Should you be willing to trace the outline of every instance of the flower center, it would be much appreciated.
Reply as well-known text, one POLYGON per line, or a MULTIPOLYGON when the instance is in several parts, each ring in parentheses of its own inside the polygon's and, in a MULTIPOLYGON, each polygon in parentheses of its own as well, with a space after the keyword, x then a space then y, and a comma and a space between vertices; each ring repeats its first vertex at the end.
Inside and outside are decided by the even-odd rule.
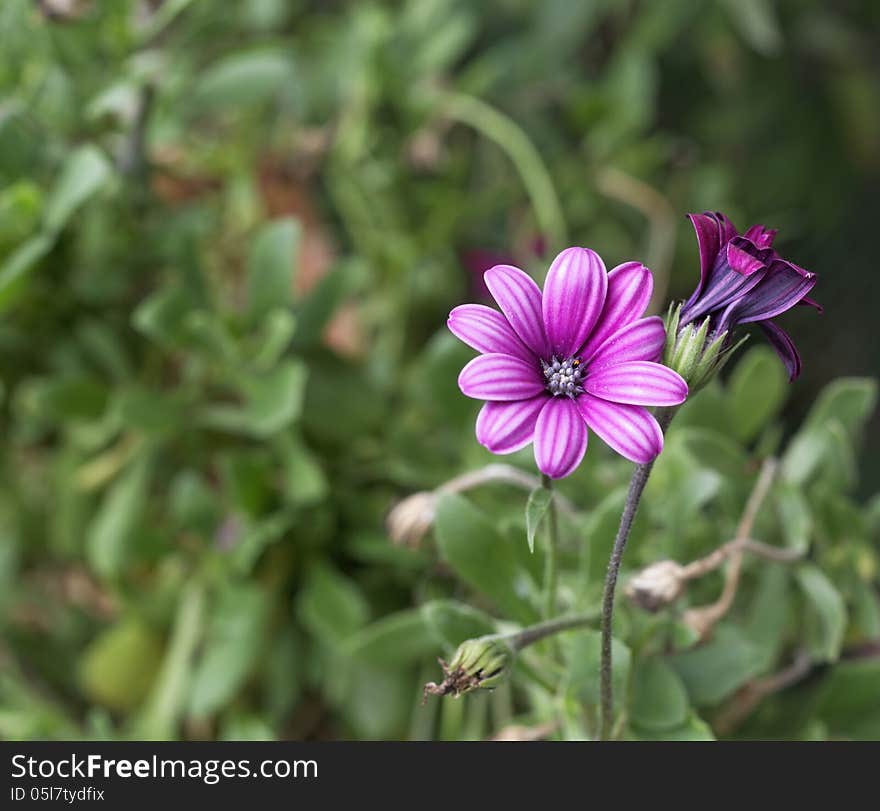
POLYGON ((586 374, 580 359, 572 357, 561 361, 554 355, 549 363, 541 359, 544 376, 547 381, 546 389, 554 396, 567 396, 573 399, 585 390, 581 387, 581 381, 586 374))

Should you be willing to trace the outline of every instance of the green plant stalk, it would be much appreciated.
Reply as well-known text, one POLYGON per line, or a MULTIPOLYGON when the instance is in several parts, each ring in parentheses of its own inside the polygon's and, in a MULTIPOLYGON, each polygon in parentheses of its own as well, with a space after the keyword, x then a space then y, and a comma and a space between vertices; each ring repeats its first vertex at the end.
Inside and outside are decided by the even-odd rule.
POLYGON ((442 111, 448 118, 470 126, 494 142, 504 150, 516 168, 529 195, 541 233, 547 237, 551 245, 560 248, 567 244, 567 228, 561 205, 550 175, 537 149, 521 128, 511 119, 477 98, 459 93, 446 93, 443 98, 442 111))
POLYGON ((542 484, 551 494, 548 510, 548 520, 547 547, 545 557, 544 586, 544 619, 551 619, 556 612, 558 573, 558 549, 559 545, 558 528, 558 518, 553 490, 552 478, 542 473, 542 484))
MULTIPOLYGON (((613 719, 612 648, 612 632, 614 601, 618 575, 624 551, 641 498, 654 464, 653 460, 636 467, 631 479, 619 527, 614 542, 605 580, 600 621, 601 635, 600 682, 600 740, 608 740, 612 737, 613 719)), ((675 413, 676 408, 662 408, 655 414, 664 435, 675 413)))
POLYGON ((498 638, 508 643, 514 652, 518 652, 527 647, 548 637, 558 633, 591 624, 599 617, 599 612, 595 610, 578 614, 560 617, 533 625, 516 632, 505 635, 498 635, 498 638))

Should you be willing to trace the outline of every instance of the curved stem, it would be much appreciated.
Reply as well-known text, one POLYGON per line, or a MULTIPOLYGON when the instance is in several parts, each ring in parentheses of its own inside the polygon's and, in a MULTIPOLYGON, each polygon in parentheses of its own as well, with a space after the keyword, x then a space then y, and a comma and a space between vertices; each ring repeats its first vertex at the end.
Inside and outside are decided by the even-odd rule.
POLYGON ((503 637, 516 652, 545 638, 561 632, 591 624, 598 618, 598 614, 595 610, 581 614, 558 618, 530 626, 512 634, 503 637))
POLYGON ((558 549, 559 543, 557 514, 552 479, 548 476, 542 473, 542 484, 551 494, 548 510, 548 518, 547 547, 545 559, 544 586, 544 619, 549 619, 555 615, 557 598, 558 564, 558 549))
MULTIPOLYGON (((600 700, 601 717, 600 740, 607 740, 611 737, 613 721, 612 652, 612 628, 615 591, 622 558, 642 494, 654 464, 654 460, 636 467, 631 479, 619 528, 615 538, 605 580, 601 612, 600 700)), ((667 408, 659 410, 656 417, 664 434, 676 410, 667 408)))
POLYGON ((493 141, 504 150, 518 171, 531 200, 535 215, 542 233, 556 249, 567 243, 567 229, 561 205, 549 172, 539 152, 523 130, 511 119, 479 99, 465 94, 449 92, 444 94, 443 112, 450 118, 474 128, 493 141))

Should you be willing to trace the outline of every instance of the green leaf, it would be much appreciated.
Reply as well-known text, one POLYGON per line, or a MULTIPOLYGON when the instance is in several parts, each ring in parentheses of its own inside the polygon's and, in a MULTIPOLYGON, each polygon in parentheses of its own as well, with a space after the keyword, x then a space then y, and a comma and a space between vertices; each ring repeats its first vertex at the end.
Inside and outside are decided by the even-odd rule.
POLYGON ((552 491, 542 484, 534 488, 529 495, 525 511, 527 538, 530 553, 534 553, 534 541, 536 532, 548 510, 552 499, 552 491))
POLYGON ((439 500, 436 518, 436 534, 441 555, 461 579, 493 600, 507 616, 525 623, 533 622, 537 617, 535 610, 521 595, 527 585, 527 576, 517 565, 513 551, 495 529, 486 515, 461 496, 453 494, 444 494, 439 500))
POLYGON ((266 666, 263 672, 263 683, 266 711, 273 723, 281 723, 300 699, 303 686, 304 654, 303 647, 298 636, 292 627, 286 627, 274 636, 267 652, 266 666))
POLYGON ((418 661, 436 652, 436 642, 428 631, 422 610, 413 608, 388 615, 364 628, 347 640, 344 646, 345 655, 377 664, 407 664, 418 661))
POLYGON ((44 211, 44 228, 51 233, 60 230, 76 210, 90 197, 103 187, 111 175, 111 166, 101 151, 89 144, 75 150, 69 155, 62 168, 60 176, 48 197, 44 211))
POLYGON ((775 503, 783 536, 789 547, 805 554, 809 547, 813 524, 812 514, 809 503, 800 489, 787 482, 781 481, 775 489, 775 503))
POLYGON ((633 672, 632 695, 629 714, 632 723, 637 727, 648 730, 669 730, 682 725, 688 716, 689 704, 687 692, 679 676, 662 658, 654 657, 637 662, 633 672))
POLYGON ((452 600, 438 599, 424 604, 421 609, 426 625, 436 642, 450 651, 456 649, 463 641, 493 633, 497 630, 494 620, 488 615, 469 605, 452 600))
POLYGON ((195 108, 225 108, 232 109, 265 102, 270 100, 291 84, 294 77, 294 69, 291 59, 281 50, 268 48, 250 51, 234 53, 223 57, 202 72, 192 91, 192 103, 195 108))
POLYGON ((790 583, 791 577, 788 568, 781 566, 767 565, 760 570, 757 590, 749 608, 749 615, 745 626, 750 642, 754 644, 760 654, 762 670, 770 669, 777 658, 784 644, 793 614, 790 583))
POLYGON ((152 472, 152 461, 149 453, 141 453, 109 488, 98 511, 86 531, 86 550, 89 561, 94 570, 104 577, 113 577, 119 575, 127 562, 130 550, 129 545, 133 533, 141 523, 152 472))
POLYGON ((90 700, 117 711, 131 710, 145 698, 156 676, 162 649, 160 641, 156 634, 140 621, 132 619, 123 619, 99 634, 86 648, 78 664, 78 676, 83 691, 90 700))
POLYGON ((245 397, 244 406, 213 405, 203 409, 201 416, 203 423, 211 428, 249 435, 259 438, 266 438, 289 426, 301 413, 307 373, 306 367, 302 362, 290 360, 282 364, 269 373, 248 375, 241 380, 240 385, 245 397))
POLYGON ((869 378, 841 378, 830 383, 823 389, 805 420, 803 430, 817 429, 833 419, 842 425, 851 441, 856 442, 865 423, 874 411, 877 401, 877 381, 869 378))
POLYGON ((838 735, 850 737, 857 740, 880 740, 880 659, 874 658, 841 662, 830 669, 819 691, 815 713, 826 722, 832 731, 838 735))
POLYGON ((328 481, 318 458, 299 437, 286 433, 279 436, 278 447, 282 454, 282 462, 284 470, 285 493, 289 502, 296 505, 306 505, 313 504, 324 498, 328 491, 328 481))
POLYGON ((796 578, 808 601, 807 628, 807 640, 810 651, 817 661, 835 661, 839 655, 847 622, 846 608, 843 599, 837 589, 820 569, 812 564, 803 564, 796 570, 796 578))
MULTIPOLYGON (((584 629, 575 634, 561 635, 559 638, 569 664, 568 682, 566 688, 568 695, 584 704, 598 706, 600 698, 599 672, 600 668, 601 632, 593 629, 584 629)), ((612 638, 612 662, 613 666, 612 681, 615 711, 621 711, 626 700, 631 664, 631 654, 629 648, 617 638, 612 638)))
POLYGON ((685 426, 678 432, 678 438, 690 454, 704 467, 713 469, 729 477, 740 477, 747 468, 747 456, 739 444, 728 435, 716 430, 707 428, 685 426))
POLYGON ((633 730, 636 739, 656 741, 712 741, 716 739, 709 725, 694 713, 690 713, 687 720, 684 724, 671 729, 650 730, 643 736, 639 735, 639 730, 633 730))
POLYGON ((52 248, 54 241, 48 234, 38 234, 25 242, 5 260, 0 268, 0 310, 14 300, 21 289, 27 276, 36 265, 52 248))
POLYGON ((248 262, 247 289, 248 314, 252 321, 258 321, 274 309, 288 305, 292 299, 292 288, 295 272, 296 249, 299 241, 300 229, 298 222, 290 217, 271 222, 263 227, 255 238, 248 262))
POLYGON ((203 652, 194 672, 189 700, 189 711, 195 718, 204 718, 212 715, 225 706, 238 692, 254 668, 263 649, 266 637, 270 603, 266 592, 258 585, 242 584, 224 587, 220 592, 218 602, 212 607, 211 618, 205 638, 203 652))
POLYGON ((728 387, 731 405, 731 415, 735 432, 742 442, 751 441, 783 407, 788 391, 788 383, 784 369, 775 353, 767 347, 761 346, 749 350, 737 364, 730 377, 728 387))
POLYGON ((716 629, 713 639, 708 643, 698 648, 668 657, 668 661, 684 682, 692 703, 700 706, 717 704, 760 672, 763 658, 758 648, 736 628, 722 625, 716 629))
POLYGON ((355 583, 330 566, 322 563, 311 567, 297 599, 297 609, 300 620, 316 639, 330 646, 341 645, 366 623, 370 611, 366 601, 355 583))

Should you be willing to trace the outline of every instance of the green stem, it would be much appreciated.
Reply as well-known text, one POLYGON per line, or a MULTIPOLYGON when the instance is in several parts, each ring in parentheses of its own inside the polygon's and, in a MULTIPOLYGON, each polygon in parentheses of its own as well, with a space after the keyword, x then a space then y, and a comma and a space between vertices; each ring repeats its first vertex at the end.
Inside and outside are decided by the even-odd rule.
MULTIPOLYGON (((608 740, 612 737, 613 721, 612 647, 612 631, 615 591, 622 558, 642 494, 654 464, 653 461, 637 466, 631 479, 618 531, 614 543, 606 575, 601 612, 600 708, 601 712, 600 740, 608 740)), ((665 408, 659 410, 656 416, 661 429, 665 433, 676 409, 665 408)))
POLYGON ((517 170, 529 195, 540 230, 552 246, 559 248, 567 244, 567 229, 561 205, 550 175, 538 151, 523 130, 511 119, 479 99, 461 93, 446 93, 443 99, 442 112, 450 118, 472 127, 494 142, 505 151, 517 170))
POLYGON ((594 623, 599 616, 599 612, 595 611, 558 618, 530 626, 512 634, 499 637, 507 642, 516 653, 524 648, 555 634, 594 623))
POLYGON ((558 548, 559 544, 558 529, 558 518, 552 480, 548 475, 542 473, 542 484, 551 494, 548 509, 548 520, 547 547, 545 557, 544 588, 544 596, 545 600, 544 611, 544 619, 550 619, 556 613, 558 570, 558 548))

